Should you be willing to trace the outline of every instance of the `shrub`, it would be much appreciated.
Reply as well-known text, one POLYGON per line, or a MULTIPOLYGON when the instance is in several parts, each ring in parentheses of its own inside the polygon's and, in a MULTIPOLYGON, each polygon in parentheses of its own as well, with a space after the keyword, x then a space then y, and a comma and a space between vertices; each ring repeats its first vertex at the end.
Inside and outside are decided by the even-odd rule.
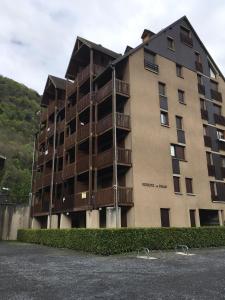
POLYGON ((40 244, 53 247, 66 248, 98 254, 107 255, 123 253, 135 251, 142 247, 146 247, 153 250, 165 250, 174 249, 176 245, 184 244, 191 248, 201 248, 225 246, 225 227, 201 227, 199 228, 132 228, 110 229, 41 229, 37 230, 29 229, 25 230, 25 229, 18 230, 18 241, 32 243, 40 244))

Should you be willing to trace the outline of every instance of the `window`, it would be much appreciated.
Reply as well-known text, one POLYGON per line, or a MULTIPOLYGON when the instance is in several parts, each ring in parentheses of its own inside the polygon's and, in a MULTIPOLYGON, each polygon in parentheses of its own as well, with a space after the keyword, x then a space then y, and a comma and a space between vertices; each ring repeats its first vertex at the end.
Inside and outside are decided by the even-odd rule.
POLYGON ((158 73, 159 68, 157 64, 156 63, 156 54, 152 52, 145 50, 144 53, 144 67, 147 69, 156 73, 158 73))
POLYGON ((222 112, 221 106, 215 104, 213 105, 214 109, 214 113, 221 116, 222 112))
POLYGON ((160 117, 161 125, 165 125, 168 126, 169 124, 168 116, 168 112, 160 111, 160 117))
POLYGON ((225 168, 225 156, 221 156, 221 164, 222 168, 225 168))
POLYGON ((211 166, 212 165, 213 165, 212 157, 212 153, 208 152, 206 152, 207 165, 211 166))
POLYGON ((212 78, 216 78, 216 73, 213 67, 209 64, 209 70, 211 79, 212 78))
POLYGON ((180 103, 184 104, 185 102, 185 95, 184 91, 180 90, 178 90, 178 99, 180 103))
POLYGON ((193 182, 192 178, 185 178, 186 188, 186 192, 189 194, 193 194, 193 182))
POLYGON ((176 116, 176 128, 179 130, 183 130, 183 118, 179 116, 176 116))
POLYGON ((180 178, 176 176, 173 176, 174 191, 176 193, 180 193, 181 192, 180 187, 180 178))
POLYGON ((146 60, 148 60, 150 63, 155 64, 156 56, 155 58, 155 53, 151 52, 145 51, 144 55, 146 60))
POLYGON ((189 29, 185 27, 181 26, 181 34, 186 37, 189 38, 191 37, 191 33, 189 29))
POLYGON ((167 44, 169 49, 174 50, 175 50, 175 46, 174 39, 170 37, 167 37, 167 44))
POLYGON ((222 130, 217 129, 217 138, 220 139, 224 139, 224 131, 222 130))
POLYGON ((171 156, 172 156, 180 160, 185 160, 185 148, 184 146, 176 145, 170 145, 170 150, 171 156))
POLYGON ((195 52, 195 61, 199 63, 201 63, 201 57, 199 53, 197 52, 195 52))
POLYGON ((176 65, 176 71, 177 77, 179 77, 183 78, 183 69, 181 65, 177 64, 176 65))
POLYGON ((214 81, 211 80, 210 82, 211 88, 212 90, 217 91, 218 91, 218 83, 214 81))
POLYGON ((210 185, 211 195, 212 197, 216 197, 217 195, 217 189, 216 182, 212 182, 211 180, 210 185))
POLYGON ((198 84, 202 85, 203 84, 202 77, 202 76, 198 74, 197 76, 198 84))
POLYGON ((161 221, 161 226, 164 227, 170 227, 170 218, 169 213, 170 215, 170 209, 166 208, 162 208, 160 209, 161 221))
POLYGON ((200 99, 200 104, 201 110, 206 110, 206 104, 204 99, 200 99))
POLYGON ((159 94, 165 96, 166 96, 166 85, 163 83, 159 82, 158 84, 159 90, 159 94))
POLYGON ((191 227, 196 227, 196 223, 195 210, 191 210, 189 211, 190 217, 190 221, 191 227))

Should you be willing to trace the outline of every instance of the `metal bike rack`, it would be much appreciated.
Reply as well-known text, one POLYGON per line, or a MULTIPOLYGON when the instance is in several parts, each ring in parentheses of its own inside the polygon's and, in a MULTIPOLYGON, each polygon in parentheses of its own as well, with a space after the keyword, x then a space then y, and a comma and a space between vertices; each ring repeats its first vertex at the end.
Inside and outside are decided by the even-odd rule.
POLYGON ((175 248, 175 252, 178 254, 185 255, 189 255, 189 249, 187 245, 177 245, 175 248))

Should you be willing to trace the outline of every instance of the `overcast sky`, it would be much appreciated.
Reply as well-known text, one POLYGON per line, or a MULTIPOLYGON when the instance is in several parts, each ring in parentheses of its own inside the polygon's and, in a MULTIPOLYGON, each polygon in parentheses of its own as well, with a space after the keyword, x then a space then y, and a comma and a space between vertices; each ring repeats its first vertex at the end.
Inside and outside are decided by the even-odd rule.
POLYGON ((124 52, 126 45, 134 47, 140 43, 140 37, 144 28, 157 32, 182 16, 187 16, 208 50, 224 74, 225 72, 225 0, 119 0, 18 0, 14 1, 0 0, 0 74, 9 77, 30 87, 42 94, 48 74, 64 77, 77 34, 120 53, 124 52))

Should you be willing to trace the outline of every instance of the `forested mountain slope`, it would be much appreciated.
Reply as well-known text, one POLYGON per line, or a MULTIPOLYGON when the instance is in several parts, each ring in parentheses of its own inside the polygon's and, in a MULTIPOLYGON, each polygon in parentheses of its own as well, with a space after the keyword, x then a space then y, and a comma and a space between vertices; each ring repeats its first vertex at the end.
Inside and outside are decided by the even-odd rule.
POLYGON ((0 154, 1 154, 7 157, 6 164, 3 176, 0 179, 0 188, 5 187, 9 188, 10 200, 16 202, 24 202, 28 201, 28 196, 30 189, 33 145, 34 135, 37 131, 38 127, 38 116, 40 97, 37 92, 34 91, 19 83, 0 75, 0 154))

